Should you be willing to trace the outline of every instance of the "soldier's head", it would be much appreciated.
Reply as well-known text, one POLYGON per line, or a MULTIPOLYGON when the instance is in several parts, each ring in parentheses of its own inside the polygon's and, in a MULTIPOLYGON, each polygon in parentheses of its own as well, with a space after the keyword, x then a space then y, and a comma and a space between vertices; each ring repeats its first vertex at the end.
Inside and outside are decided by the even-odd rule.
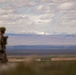
POLYGON ((0 27, 0 31, 3 35, 5 33, 6 29, 5 27, 0 27))

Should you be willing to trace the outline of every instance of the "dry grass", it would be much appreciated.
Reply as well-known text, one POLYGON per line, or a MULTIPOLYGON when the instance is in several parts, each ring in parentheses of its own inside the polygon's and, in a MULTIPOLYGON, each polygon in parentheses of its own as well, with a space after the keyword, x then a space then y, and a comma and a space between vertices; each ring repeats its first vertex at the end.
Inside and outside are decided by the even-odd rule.
POLYGON ((24 63, 10 63, 6 65, 1 65, 0 70, 0 72, 1 70, 0 75, 76 75, 76 61, 49 61, 51 62, 43 61, 39 61, 41 62, 35 61, 33 61, 27 64, 26 62, 24 63))
POLYGON ((51 61, 76 61, 76 57, 72 58, 51 58, 51 61))
POLYGON ((46 57, 43 56, 43 57, 38 56, 40 57, 33 56, 30 56, 26 57, 9 57, 8 60, 9 58, 9 63, 7 64, 0 64, 0 75, 76 75, 76 57, 67 57, 63 56, 51 57, 50 56, 48 57, 44 56, 46 57))

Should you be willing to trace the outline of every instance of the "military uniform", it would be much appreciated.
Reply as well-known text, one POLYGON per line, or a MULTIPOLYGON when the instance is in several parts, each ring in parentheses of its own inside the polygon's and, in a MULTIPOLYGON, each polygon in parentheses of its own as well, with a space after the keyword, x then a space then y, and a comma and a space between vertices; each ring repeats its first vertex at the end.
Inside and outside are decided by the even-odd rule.
POLYGON ((0 31, 2 34, 1 36, 0 34, 0 61, 3 63, 9 62, 8 61, 6 53, 6 47, 7 41, 7 37, 3 36, 4 32, 5 34, 5 29, 6 28, 2 27, 1 26, 0 31))

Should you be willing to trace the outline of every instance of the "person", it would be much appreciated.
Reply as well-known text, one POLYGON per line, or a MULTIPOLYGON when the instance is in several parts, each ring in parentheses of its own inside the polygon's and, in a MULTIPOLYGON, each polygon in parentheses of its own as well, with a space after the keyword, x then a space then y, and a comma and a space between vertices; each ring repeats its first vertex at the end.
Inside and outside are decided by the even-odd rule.
POLYGON ((2 55, 1 58, 1 62, 3 63, 7 63, 8 61, 6 51, 7 37, 8 38, 6 35, 5 37, 4 34, 6 30, 6 28, 4 27, 0 27, 0 55, 2 55))

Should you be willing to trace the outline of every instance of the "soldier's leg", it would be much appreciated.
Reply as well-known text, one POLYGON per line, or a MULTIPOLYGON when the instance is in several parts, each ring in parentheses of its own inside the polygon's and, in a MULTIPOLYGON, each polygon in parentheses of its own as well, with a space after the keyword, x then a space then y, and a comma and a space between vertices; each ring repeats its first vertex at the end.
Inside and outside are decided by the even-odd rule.
POLYGON ((4 57, 6 62, 8 62, 7 56, 6 51, 4 57))
POLYGON ((2 53, 1 56, 1 63, 4 63, 4 53, 2 53))

